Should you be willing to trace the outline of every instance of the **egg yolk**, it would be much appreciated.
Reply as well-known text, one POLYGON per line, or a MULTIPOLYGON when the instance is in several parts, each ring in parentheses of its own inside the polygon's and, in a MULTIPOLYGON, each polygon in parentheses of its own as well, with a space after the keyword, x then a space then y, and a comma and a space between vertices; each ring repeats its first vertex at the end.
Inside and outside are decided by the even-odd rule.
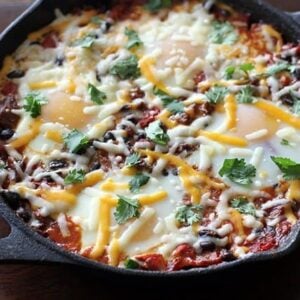
POLYGON ((268 134, 261 139, 265 139, 269 138, 275 134, 278 129, 278 122, 274 119, 265 114, 264 112, 255 107, 251 105, 243 104, 239 104, 237 112, 237 125, 236 130, 233 134, 243 138, 247 135, 260 130, 264 129, 268 129, 268 134))
POLYGON ((45 122, 60 123, 70 128, 71 129, 75 128, 80 129, 85 128, 87 124, 91 121, 91 116, 84 114, 83 110, 87 105, 81 101, 73 101, 70 99, 70 95, 62 92, 57 92, 49 96, 49 102, 42 107, 42 117, 45 122))

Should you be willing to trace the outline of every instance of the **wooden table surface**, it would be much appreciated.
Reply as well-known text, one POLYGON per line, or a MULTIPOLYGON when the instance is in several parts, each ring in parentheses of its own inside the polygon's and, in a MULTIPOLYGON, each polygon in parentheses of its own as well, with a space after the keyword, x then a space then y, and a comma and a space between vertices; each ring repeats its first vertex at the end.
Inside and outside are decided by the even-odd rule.
MULTIPOLYGON (((227 275, 217 282, 204 283, 200 282, 192 285, 178 283, 174 286, 161 288, 150 287, 138 288, 134 282, 121 287, 118 283, 106 281, 74 267, 57 265, 51 266, 42 266, 34 264, 18 264, 0 265, 0 300, 31 299, 99 299, 104 300, 121 298, 126 299, 140 298, 147 299, 183 299, 189 296, 199 299, 217 299, 229 293, 234 293, 236 299, 279 299, 300 300, 300 248, 288 257, 253 268, 248 267, 233 277, 227 275)), ((19 14, 26 8, 30 0, 0 0, 0 31, 19 14)), ((268 0, 273 4, 285 10, 300 10, 300 0, 268 0)), ((0 237, 1 235, 1 221, 0 223, 0 237)))

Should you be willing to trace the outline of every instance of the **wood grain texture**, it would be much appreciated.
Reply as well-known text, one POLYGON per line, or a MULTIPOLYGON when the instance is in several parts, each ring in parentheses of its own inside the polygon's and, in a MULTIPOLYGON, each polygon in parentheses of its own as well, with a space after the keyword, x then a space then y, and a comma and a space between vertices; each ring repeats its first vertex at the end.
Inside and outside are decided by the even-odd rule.
MULTIPOLYGON (((234 294, 231 299, 253 300, 281 299, 300 300, 300 248, 291 255, 281 260, 262 264, 255 267, 248 267, 241 271, 223 276, 218 282, 212 281, 205 283, 200 281, 191 285, 187 283, 179 283, 174 286, 157 288, 153 287, 138 288, 134 282, 122 287, 120 283, 112 282, 98 278, 90 272, 70 266, 43 266, 31 264, 18 264, 0 265, 0 300, 55 299, 98 299, 102 300, 133 299, 153 300, 158 299, 183 299, 192 298, 204 300, 225 299, 224 295, 234 294)), ((31 0, 0 0, 0 32, 17 16, 22 12, 31 0)), ((273 4, 285 10, 300 10, 300 0, 268 0, 273 4)))

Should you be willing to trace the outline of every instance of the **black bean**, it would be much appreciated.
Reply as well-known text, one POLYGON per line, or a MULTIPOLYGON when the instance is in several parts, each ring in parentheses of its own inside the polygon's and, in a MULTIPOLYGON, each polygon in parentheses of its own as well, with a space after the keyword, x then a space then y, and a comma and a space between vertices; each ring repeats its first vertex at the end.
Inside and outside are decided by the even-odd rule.
POLYGON ((1 192, 0 194, 3 198, 3 199, 8 205, 11 209, 16 210, 20 207, 21 201, 22 200, 19 194, 18 194, 14 192, 4 191, 6 192, 1 192))
POLYGON ((110 140, 116 140, 116 139, 113 133, 109 131, 107 132, 106 132, 103 138, 103 141, 106 142, 110 140))
POLYGON ((18 209, 16 213, 18 217, 19 216, 25 223, 27 223, 31 220, 32 214, 31 216, 31 211, 29 209, 25 208, 21 208, 19 209, 18 209))
POLYGON ((7 140, 9 139, 14 135, 15 131, 13 129, 9 128, 5 128, 5 129, 0 130, 0 140, 7 140))
POLYGON ((55 61, 55 65, 59 66, 63 66, 64 62, 64 57, 56 57, 55 61))
POLYGON ((49 166, 50 170, 57 170, 62 168, 66 168, 68 166, 68 162, 65 160, 52 160, 51 162, 50 160, 49 166))
POLYGON ((164 176, 168 176, 169 174, 168 170, 167 169, 163 169, 162 172, 163 177, 164 176))
POLYGON ((226 249, 222 249, 220 255, 221 253, 221 256, 223 260, 224 261, 228 262, 236 260, 236 258, 232 252, 226 249))
POLYGON ((293 73, 294 76, 296 80, 300 80, 300 68, 296 68, 293 73))
POLYGON ((199 231, 199 233, 198 233, 200 237, 206 236, 209 237, 220 238, 220 237, 216 231, 211 230, 207 229, 202 229, 204 230, 199 231))
POLYGON ((14 70, 10 72, 6 75, 8 77, 6 78, 13 79, 22 78, 25 74, 26 73, 22 70, 14 70))
POLYGON ((138 132, 137 136, 137 140, 146 139, 146 134, 143 130, 142 132, 138 132))
POLYGON ((103 21, 102 23, 101 21, 101 29, 103 33, 107 33, 111 27, 112 25, 112 23, 107 21, 103 21))
POLYGON ((99 162, 93 162, 90 168, 91 171, 95 171, 100 169, 101 167, 101 163, 99 162))
POLYGON ((204 241, 200 241, 199 246, 200 244, 201 249, 204 251, 211 251, 215 250, 216 246, 212 241, 208 240, 202 240, 204 241))
POLYGON ((294 104, 294 100, 290 94, 285 94, 287 95, 282 96, 280 99, 282 103, 288 106, 292 106, 294 104))
POLYGON ((171 171, 174 176, 178 176, 179 172, 178 174, 178 169, 177 168, 173 168, 171 171))
POLYGON ((101 78, 100 72, 99 74, 98 70, 96 70, 96 80, 101 83, 102 79, 101 78))

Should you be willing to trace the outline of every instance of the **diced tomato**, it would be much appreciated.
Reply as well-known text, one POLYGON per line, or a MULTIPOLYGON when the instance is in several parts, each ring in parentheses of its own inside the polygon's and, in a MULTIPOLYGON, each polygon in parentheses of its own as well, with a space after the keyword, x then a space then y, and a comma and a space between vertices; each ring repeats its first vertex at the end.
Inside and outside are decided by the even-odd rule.
POLYGON ((44 36, 43 40, 41 41, 41 45, 45 48, 56 48, 57 46, 56 38, 57 40, 57 38, 55 33, 52 32, 44 36))
POLYGON ((211 266, 212 265, 218 264, 222 262, 222 257, 219 253, 215 252, 202 256, 200 256, 194 259, 187 257, 178 257, 172 260, 170 264, 169 265, 169 269, 170 271, 174 271, 198 267, 198 268, 211 266))
POLYGON ((150 110, 147 110, 144 114, 142 118, 139 122, 139 125, 143 128, 147 127, 148 125, 154 121, 155 121, 156 117, 160 112, 160 109, 156 107, 150 110))
POLYGON ((18 90, 18 85, 11 81, 6 81, 8 82, 5 82, 2 88, 1 93, 5 96, 12 95, 16 95, 18 90))
POLYGON ((51 240, 52 240, 67 250, 71 251, 76 252, 80 251, 81 247, 81 229, 78 225, 74 223, 70 217, 66 217, 69 232, 69 236, 63 236, 57 222, 53 222, 50 226, 46 231, 46 232, 51 240))
POLYGON ((147 254, 143 255, 139 255, 134 258, 143 263, 142 267, 147 270, 158 271, 162 271, 166 269, 167 265, 167 264, 164 258, 161 254, 147 254))
POLYGON ((291 223, 287 221, 284 221, 279 223, 276 229, 276 233, 279 239, 280 237, 280 239, 290 233, 292 227, 291 223))
POLYGON ((180 257, 181 258, 188 258, 195 259, 196 257, 196 252, 195 248, 190 245, 185 243, 185 244, 180 245, 173 251, 172 256, 172 257, 176 258, 180 257))
POLYGON ((195 75, 194 79, 193 79, 196 86, 200 83, 204 81, 205 79, 206 81, 206 76, 204 72, 202 71, 201 71, 195 75))

